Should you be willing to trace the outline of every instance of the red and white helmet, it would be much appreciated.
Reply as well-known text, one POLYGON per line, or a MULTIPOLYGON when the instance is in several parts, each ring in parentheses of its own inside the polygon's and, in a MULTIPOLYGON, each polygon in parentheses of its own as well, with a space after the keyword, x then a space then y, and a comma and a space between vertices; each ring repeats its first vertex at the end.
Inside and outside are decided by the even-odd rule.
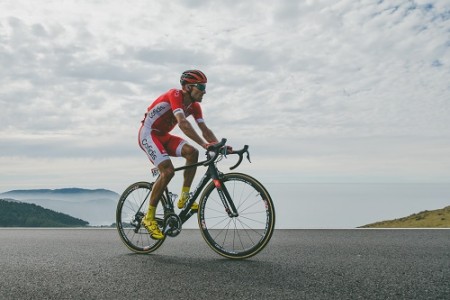
POLYGON ((207 78, 204 73, 199 70, 187 70, 182 73, 180 80, 181 85, 190 84, 195 84, 200 83, 204 84, 207 83, 207 78))

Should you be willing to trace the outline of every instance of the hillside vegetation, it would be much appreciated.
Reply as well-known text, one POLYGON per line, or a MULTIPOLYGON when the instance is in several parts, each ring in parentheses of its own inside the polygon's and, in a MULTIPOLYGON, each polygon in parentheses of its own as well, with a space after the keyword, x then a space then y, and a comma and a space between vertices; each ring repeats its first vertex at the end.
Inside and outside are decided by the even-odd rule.
POLYGON ((24 203, 33 204, 56 212, 60 212, 79 219, 87 221, 92 226, 98 226, 109 225, 113 223, 115 219, 115 214, 116 208, 120 195, 112 191, 104 189, 60 188, 62 189, 40 189, 18 190, 13 190, 6 192, 0 194, 0 199, 14 199, 24 203))
POLYGON ((50 210, 34 204, 30 204, 6 199, 0 199, 0 227, 74 227, 87 226, 89 223, 83 220, 72 217, 68 215, 50 210))
POLYGON ((362 226, 359 228, 450 228, 450 206, 440 209, 429 211, 424 211, 411 215, 407 217, 397 219, 378 222, 362 226))

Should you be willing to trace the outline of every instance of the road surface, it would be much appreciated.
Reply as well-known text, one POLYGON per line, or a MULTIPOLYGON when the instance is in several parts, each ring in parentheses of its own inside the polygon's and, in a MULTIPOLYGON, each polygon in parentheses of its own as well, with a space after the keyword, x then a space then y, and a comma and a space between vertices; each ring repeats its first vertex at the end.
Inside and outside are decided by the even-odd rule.
POLYGON ((115 229, 0 229, 0 299, 152 299, 270 299, 450 299, 450 230, 276 230, 268 246, 255 257, 242 261, 233 261, 219 256, 207 246, 198 230, 184 230, 177 238, 168 238, 160 249, 149 255, 132 254, 121 241, 115 229))

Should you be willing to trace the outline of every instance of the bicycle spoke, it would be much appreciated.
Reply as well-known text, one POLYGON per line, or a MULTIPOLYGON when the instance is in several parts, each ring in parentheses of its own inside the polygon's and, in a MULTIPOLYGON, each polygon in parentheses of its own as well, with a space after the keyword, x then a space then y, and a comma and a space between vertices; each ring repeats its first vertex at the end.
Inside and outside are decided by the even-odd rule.
POLYGON ((247 175, 236 173, 232 173, 224 175, 223 182, 228 191, 235 206, 238 214, 230 217, 226 211, 215 187, 213 184, 208 185, 202 198, 198 217, 203 237, 210 247, 218 253, 226 257, 240 259, 250 257, 262 250, 270 239, 274 228, 274 212, 270 197, 266 190, 255 180, 247 175))
MULTIPOLYGON (((141 227, 141 220, 148 206, 149 196, 151 192, 152 186, 150 183, 142 182, 134 184, 127 188, 120 198, 117 209, 116 218, 117 229, 122 240, 132 251, 139 253, 148 253, 154 251, 161 245, 164 240, 153 240, 145 228, 141 227)), ((162 203, 160 203, 157 208, 157 217, 162 217, 163 219, 162 203)))

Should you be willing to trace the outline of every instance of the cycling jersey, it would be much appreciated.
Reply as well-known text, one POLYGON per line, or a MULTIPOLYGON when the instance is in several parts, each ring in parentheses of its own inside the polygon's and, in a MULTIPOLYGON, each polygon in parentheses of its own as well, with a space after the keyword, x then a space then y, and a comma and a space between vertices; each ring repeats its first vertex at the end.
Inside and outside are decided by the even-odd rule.
POLYGON ((174 114, 182 113, 187 117, 192 114, 197 123, 204 122, 202 115, 201 107, 199 103, 193 102, 186 107, 183 103, 183 95, 181 91, 176 89, 172 89, 159 97, 149 106, 141 127, 139 131, 139 144, 141 148, 147 155, 151 162, 157 167, 162 161, 170 159, 169 156, 181 157, 181 147, 187 142, 181 138, 168 133, 176 126, 177 122, 174 114))
POLYGON ((155 130, 159 133, 164 134, 169 132, 174 128, 177 123, 175 116, 178 113, 184 113, 185 117, 191 116, 192 114, 197 123, 204 122, 203 119, 201 107, 198 102, 194 102, 187 106, 184 106, 183 101, 183 95, 181 91, 182 90, 172 89, 159 97, 149 106, 144 120, 143 125, 149 129, 155 130))

